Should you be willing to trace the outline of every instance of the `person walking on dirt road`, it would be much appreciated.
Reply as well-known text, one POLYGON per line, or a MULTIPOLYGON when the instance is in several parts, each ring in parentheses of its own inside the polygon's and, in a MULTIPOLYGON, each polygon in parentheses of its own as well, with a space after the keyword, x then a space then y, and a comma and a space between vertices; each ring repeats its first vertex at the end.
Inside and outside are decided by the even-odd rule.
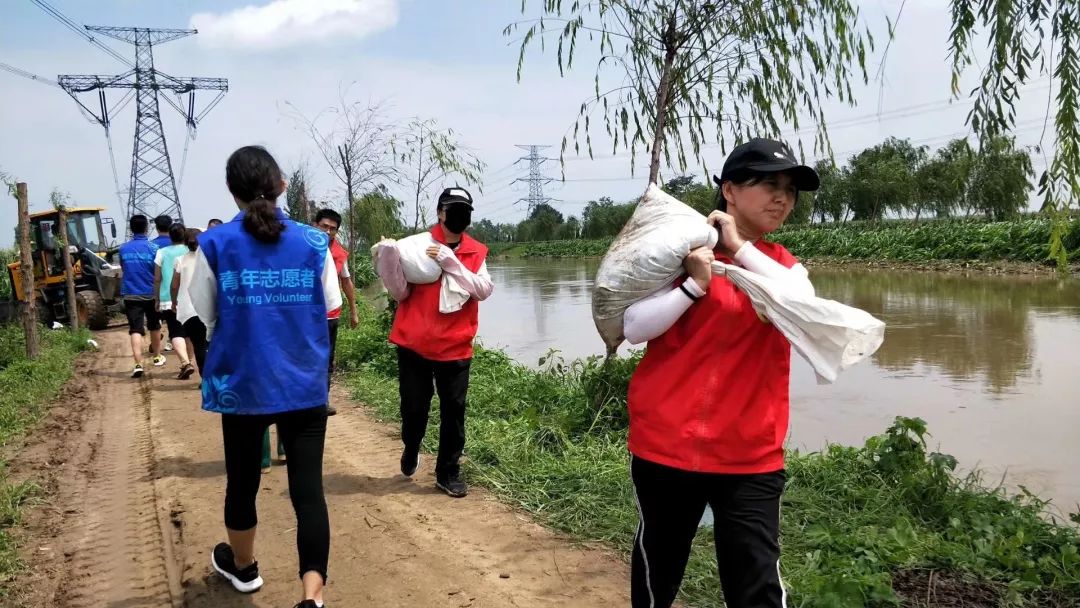
POLYGON ((172 295, 172 284, 176 261, 189 251, 185 244, 186 230, 180 223, 173 223, 169 230, 172 245, 158 249, 155 259, 155 292, 157 299, 157 309, 168 330, 169 338, 174 350, 180 359, 181 366, 176 379, 187 380, 196 371, 190 362, 186 339, 181 322, 178 320, 175 302, 172 295))
POLYGON ((132 239, 119 247, 119 257, 122 269, 121 294, 128 323, 134 367, 130 377, 139 379, 144 373, 142 362, 145 335, 148 328, 151 335, 151 350, 154 366, 164 366, 165 358, 161 353, 161 323, 155 304, 154 279, 154 260, 159 248, 147 238, 149 223, 146 216, 138 214, 130 218, 129 223, 132 239))
MULTIPOLYGON (((338 274, 341 290, 350 308, 350 327, 355 329, 359 323, 358 311, 355 300, 355 291, 348 265, 348 253, 336 239, 341 223, 341 215, 331 209, 325 208, 318 211, 313 225, 328 235, 330 242, 330 250, 338 274)), ((327 313, 330 342, 330 357, 328 367, 328 390, 334 369, 335 355, 341 307, 327 313)), ((262 454, 262 471, 266 473, 271 471, 271 443, 269 427, 264 435, 262 454)), ((277 453, 279 460, 284 461, 287 455, 278 432, 277 453)), ((329 416, 337 415, 336 409, 328 404, 327 411, 329 416)))
MULTIPOLYGON (((318 211, 315 218, 314 226, 328 235, 330 239, 330 250, 333 257, 338 274, 342 293, 350 308, 350 327, 355 329, 359 323, 358 309, 356 305, 354 285, 348 265, 349 252, 336 239, 341 223, 341 215, 329 208, 325 208, 318 211)), ((327 314, 328 325, 330 336, 330 351, 329 374, 333 375, 334 369, 335 353, 341 309, 340 307, 327 314)), ((333 415, 337 412, 330 406, 328 414, 333 415)))
POLYGON ((400 464, 402 474, 410 478, 418 468, 421 443, 425 434, 433 395, 437 390, 440 406, 440 429, 438 454, 435 467, 436 487, 452 497, 462 497, 468 494, 468 486, 460 477, 459 461, 465 445, 465 410, 473 343, 478 327, 478 302, 490 297, 494 287, 486 266, 487 247, 467 234, 474 200, 467 190, 456 187, 443 190, 437 201, 438 224, 429 231, 436 243, 426 251, 443 269, 443 279, 429 284, 408 284, 395 249, 390 248, 391 255, 380 256, 378 273, 389 293, 398 303, 389 340, 398 347, 399 384, 403 449, 400 464), (452 280, 470 296, 457 311, 444 313, 439 310, 443 280, 452 280))
POLYGON ((296 541, 303 598, 297 608, 323 607, 323 589, 327 576, 330 530, 322 482, 323 454, 327 421, 329 338, 325 314, 341 305, 340 289, 327 235, 313 228, 290 221, 274 203, 287 187, 278 164, 263 147, 249 146, 235 150, 226 163, 226 182, 240 211, 230 222, 201 234, 189 293, 197 313, 206 325, 210 341, 202 383, 203 409, 221 414, 227 480, 224 515, 229 542, 218 544, 212 551, 211 566, 240 592, 253 592, 263 585, 254 551, 257 521, 256 500, 260 483, 260 448, 264 432, 271 423, 278 427, 289 456, 287 466, 289 493, 297 519, 296 541))
POLYGON ((630 470, 640 519, 632 554, 631 595, 634 608, 666 608, 672 605, 681 584, 692 543, 707 504, 713 511, 716 555, 724 600, 729 608, 785 608, 786 595, 780 575, 780 500, 786 481, 783 444, 788 431, 790 344, 781 332, 756 312, 747 294, 737 289, 728 278, 712 275, 711 264, 716 259, 768 277, 784 288, 814 294, 806 270, 786 248, 762 238, 786 221, 801 191, 816 191, 820 181, 813 169, 797 162, 788 147, 776 141, 755 139, 734 149, 726 161, 718 182, 718 209, 707 217, 721 235, 715 251, 703 247, 690 252, 683 264, 688 274, 674 286, 627 308, 623 330, 631 345, 648 341, 646 353, 631 378, 628 394, 630 470))
POLYGON ((205 363, 205 357, 207 349, 206 328, 197 315, 190 297, 190 288, 198 244, 198 236, 203 232, 196 228, 190 228, 185 230, 185 253, 176 259, 170 287, 172 301, 175 303, 177 321, 181 324, 189 354, 194 358, 201 378, 205 363))

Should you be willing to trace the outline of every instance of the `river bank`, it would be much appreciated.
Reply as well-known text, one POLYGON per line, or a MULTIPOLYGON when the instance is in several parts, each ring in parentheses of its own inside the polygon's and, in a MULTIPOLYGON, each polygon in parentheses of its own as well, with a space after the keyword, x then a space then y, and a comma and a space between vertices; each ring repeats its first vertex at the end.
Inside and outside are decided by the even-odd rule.
MULTIPOLYGON (((967 219, 932 220, 919 223, 908 220, 898 220, 785 227, 768 237, 783 244, 807 264, 832 267, 855 266, 942 272, 984 272, 996 274, 1053 274, 1057 270, 1048 244, 1052 226, 1049 220, 1035 218, 1003 222, 989 222, 967 219)), ((525 243, 498 243, 492 245, 492 255, 497 258, 600 258, 605 254, 613 239, 582 239, 525 243)), ((1070 265, 1070 274, 1080 274, 1080 219, 1066 223, 1064 242, 1070 265)))
MULTIPOLYGON (((1080 593, 1080 535, 1075 527, 1044 511, 1045 504, 1035 496, 1007 496, 1004 490, 987 488, 977 475, 956 475, 954 459, 927 450, 925 424, 916 418, 898 418, 892 427, 858 447, 830 445, 818 452, 788 452, 789 488, 784 501, 783 539, 785 550, 782 566, 794 606, 865 606, 924 605, 928 591, 938 598, 932 606, 993 605, 1007 601, 1029 606, 1071 606, 1080 593)), ((501 351, 480 348, 473 362, 466 469, 469 477, 553 527, 581 539, 605 542, 625 553, 629 548, 636 520, 627 473, 625 389, 636 359, 620 358, 604 366, 598 357, 567 362, 557 357, 542 358, 539 370, 517 364, 501 351)), ((398 407, 395 354, 386 340, 388 316, 365 307, 361 328, 342 333, 338 354, 355 395, 385 420, 395 420, 398 407)), ((682 595, 692 606, 719 606, 711 536, 707 529, 698 535, 682 595)))

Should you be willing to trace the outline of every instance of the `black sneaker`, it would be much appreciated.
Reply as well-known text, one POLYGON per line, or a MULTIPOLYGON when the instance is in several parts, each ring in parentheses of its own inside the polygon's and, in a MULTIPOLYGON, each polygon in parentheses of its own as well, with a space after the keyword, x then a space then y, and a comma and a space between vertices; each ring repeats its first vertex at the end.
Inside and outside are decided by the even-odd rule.
POLYGON ((243 569, 238 569, 235 564, 235 559, 233 551, 227 543, 219 543, 212 552, 211 560, 213 569, 228 580, 236 590, 242 593, 250 593, 259 589, 263 584, 263 580, 259 574, 257 561, 243 569))
POLYGON ((402 453, 400 461, 400 469, 403 475, 407 477, 411 477, 415 473, 418 468, 420 459, 419 449, 413 449, 405 448, 402 453))
POLYGON ((435 487, 452 497, 459 498, 468 495, 468 487, 466 483, 460 480, 459 475, 452 475, 443 477, 437 476, 435 487))
MULTIPOLYGON (((294 608, 320 608, 319 605, 314 600, 308 599, 296 604, 294 608)), ((326 608, 325 603, 321 608, 326 608)))
POLYGON ((331 406, 327 406, 327 416, 333 416, 337 414, 337 412, 336 408, 331 406))

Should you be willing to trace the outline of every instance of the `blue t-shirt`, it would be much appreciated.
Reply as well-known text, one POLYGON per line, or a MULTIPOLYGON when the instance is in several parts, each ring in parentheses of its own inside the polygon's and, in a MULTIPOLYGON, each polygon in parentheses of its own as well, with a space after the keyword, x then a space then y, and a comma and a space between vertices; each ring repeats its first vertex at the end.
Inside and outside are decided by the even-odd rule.
POLYGON ((119 253, 122 269, 121 296, 154 298, 154 262, 158 247, 144 235, 134 235, 131 240, 120 246, 119 253))
POLYGON ((162 279, 159 289, 158 299, 162 302, 171 302, 171 288, 175 267, 175 260, 187 253, 189 250, 185 244, 174 244, 159 250, 158 254, 161 258, 160 270, 162 279))
POLYGON ((328 402, 328 366, 330 350, 322 276, 327 260, 329 239, 322 231, 290 221, 277 209, 278 218, 287 226, 277 243, 261 243, 243 229, 243 212, 229 222, 199 235, 199 248, 215 277, 217 285, 217 320, 206 358, 202 387, 203 410, 230 414, 270 414, 322 406, 328 402))
POLYGON ((163 235, 160 235, 151 241, 154 244, 160 249, 168 247, 172 245, 171 237, 167 234, 163 235))

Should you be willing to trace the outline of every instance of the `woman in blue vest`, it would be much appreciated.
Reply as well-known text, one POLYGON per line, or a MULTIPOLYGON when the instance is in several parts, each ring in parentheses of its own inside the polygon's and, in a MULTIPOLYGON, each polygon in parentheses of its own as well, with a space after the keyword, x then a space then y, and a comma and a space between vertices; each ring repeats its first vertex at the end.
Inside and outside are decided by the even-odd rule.
POLYGON ((277 163, 263 147, 249 146, 236 150, 227 161, 225 180, 241 212, 228 223, 201 234, 189 296, 210 340, 202 384, 203 409, 221 414, 227 479, 224 514, 229 543, 219 543, 212 552, 212 566, 240 592, 253 592, 263 585, 253 551, 257 520, 255 503, 261 477, 260 454, 263 435, 269 424, 276 424, 287 451, 289 492, 297 518, 297 543, 304 600, 296 608, 321 608, 329 550, 329 525, 322 485, 322 465, 327 416, 329 344, 326 313, 341 306, 341 294, 327 236, 319 230, 290 221, 274 203, 287 186, 277 163))

